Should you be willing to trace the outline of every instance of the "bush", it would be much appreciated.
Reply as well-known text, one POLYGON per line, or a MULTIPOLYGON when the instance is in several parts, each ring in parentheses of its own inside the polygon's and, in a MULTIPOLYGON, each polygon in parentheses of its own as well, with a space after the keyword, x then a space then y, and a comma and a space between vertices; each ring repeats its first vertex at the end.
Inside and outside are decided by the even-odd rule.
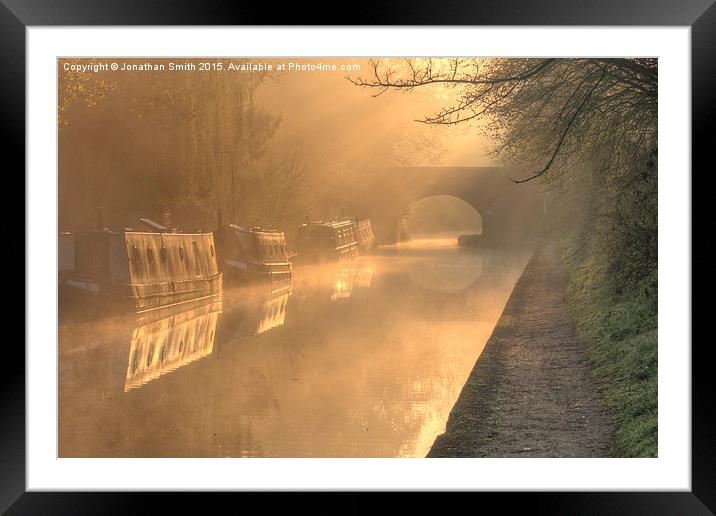
POLYGON ((571 237, 565 240, 561 251, 570 276, 567 301, 575 321, 578 336, 586 343, 588 355, 594 365, 594 377, 613 417, 616 429, 611 455, 623 457, 656 457, 658 449, 657 406, 657 317, 655 301, 655 270, 649 272, 643 280, 632 286, 626 285, 622 277, 605 274, 610 267, 600 261, 599 255, 584 253, 571 237))

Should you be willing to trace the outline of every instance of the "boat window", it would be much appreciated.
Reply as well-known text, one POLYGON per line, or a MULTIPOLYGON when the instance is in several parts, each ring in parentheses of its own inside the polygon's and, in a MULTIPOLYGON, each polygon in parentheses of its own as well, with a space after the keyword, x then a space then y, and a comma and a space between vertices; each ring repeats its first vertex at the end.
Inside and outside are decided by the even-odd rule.
POLYGON ((182 246, 179 247, 179 252, 180 258, 183 262, 184 259, 184 250, 182 246))
POLYGON ((178 350, 180 354, 181 354, 184 348, 184 344, 183 340, 180 342, 178 350))
POLYGON ((162 261, 165 262, 167 261, 167 250, 165 246, 162 246, 160 250, 160 256, 162 261))
POLYGON ((147 355, 147 359, 146 363, 147 367, 151 366, 152 359, 153 355, 153 351, 151 350, 150 349, 147 355))
POLYGON ((149 264, 154 264, 154 261, 153 250, 151 246, 148 246, 147 251, 147 256, 149 264))
POLYGON ((135 263, 139 264, 140 260, 140 254, 138 248, 135 246, 133 246, 132 249, 132 255, 135 262, 135 263))
POLYGON ((165 362, 166 358, 166 354, 167 350, 165 345, 161 350, 160 355, 160 362, 163 364, 165 362))
POLYGON ((212 245, 210 245, 210 252, 212 257, 214 257, 215 252, 214 250, 214 246, 212 245))

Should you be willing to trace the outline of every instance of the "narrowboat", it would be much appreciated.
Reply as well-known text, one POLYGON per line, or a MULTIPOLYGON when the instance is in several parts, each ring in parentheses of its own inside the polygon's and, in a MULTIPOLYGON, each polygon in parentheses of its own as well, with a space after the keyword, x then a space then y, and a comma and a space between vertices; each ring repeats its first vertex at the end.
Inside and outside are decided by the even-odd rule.
POLYGON ((219 258, 220 267, 228 284, 235 281, 249 283, 256 281, 269 284, 272 291, 277 292, 290 287, 291 281, 292 267, 288 254, 284 233, 273 229, 251 228, 246 228, 231 224, 221 227, 217 232, 217 251, 219 258))
POLYGON ((356 233, 356 227, 353 221, 349 219, 309 222, 302 224, 299 228, 296 240, 296 244, 299 255, 303 260, 312 261, 323 261, 356 257, 358 253, 358 241, 356 233))
POLYGON ((74 261, 72 269, 64 270, 60 278, 60 295, 72 304, 72 300, 90 301, 83 306, 95 308, 107 304, 113 308, 138 312, 214 298, 220 295, 222 286, 222 276, 218 267, 212 232, 181 232, 164 228, 158 224, 142 220, 156 230, 147 232, 128 229, 117 231, 106 229, 90 230, 73 233, 74 261))
POLYGON ((131 339, 129 355, 124 387, 125 392, 138 388, 164 375, 210 355, 213 350, 218 319, 222 308, 221 301, 206 303, 197 307, 158 319, 146 321, 134 328, 131 339))
POLYGON ((358 243, 358 248, 360 253, 364 253, 372 249, 375 244, 375 237, 373 233, 370 219, 363 219, 356 217, 343 217, 347 220, 350 220, 353 224, 356 238, 358 243))
POLYGON ((372 249, 375 244, 375 237, 373 233, 370 219, 354 219, 354 223, 356 227, 356 231, 360 252, 366 252, 372 249))

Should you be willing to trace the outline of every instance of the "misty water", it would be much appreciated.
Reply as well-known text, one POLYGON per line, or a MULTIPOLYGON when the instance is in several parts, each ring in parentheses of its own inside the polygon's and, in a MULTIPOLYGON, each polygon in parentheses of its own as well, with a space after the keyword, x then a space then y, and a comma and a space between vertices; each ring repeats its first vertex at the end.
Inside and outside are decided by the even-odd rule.
POLYGON ((408 243, 376 248, 372 253, 344 263, 295 266, 290 293, 225 285, 222 301, 166 314, 84 320, 61 318, 59 351, 60 457, 424 457, 444 428, 448 415, 486 342, 530 254, 530 247, 460 251, 453 236, 439 239, 417 239, 408 243))

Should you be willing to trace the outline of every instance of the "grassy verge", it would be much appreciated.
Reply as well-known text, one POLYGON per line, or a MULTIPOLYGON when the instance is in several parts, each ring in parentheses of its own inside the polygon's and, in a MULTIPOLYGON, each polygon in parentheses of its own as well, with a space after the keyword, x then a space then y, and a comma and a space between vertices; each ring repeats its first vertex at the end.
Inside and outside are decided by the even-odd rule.
POLYGON ((567 239, 561 245, 561 256, 570 276, 567 301, 576 324, 577 335, 587 344, 587 352, 594 365, 594 376, 614 419, 616 430, 612 451, 614 457, 657 457, 657 344, 656 269, 639 283, 632 285, 617 285, 608 272, 607 261, 587 245, 580 244, 576 239, 567 239))

